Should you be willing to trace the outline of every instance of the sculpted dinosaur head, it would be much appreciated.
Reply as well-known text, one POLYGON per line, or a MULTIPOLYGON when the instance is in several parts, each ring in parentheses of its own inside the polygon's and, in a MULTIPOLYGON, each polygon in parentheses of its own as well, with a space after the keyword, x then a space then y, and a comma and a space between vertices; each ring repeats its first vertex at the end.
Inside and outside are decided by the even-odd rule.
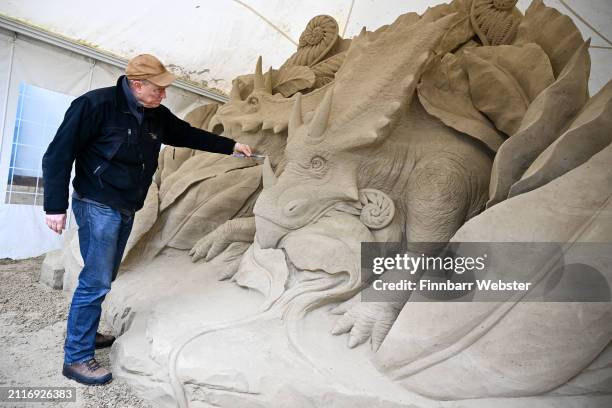
POLYGON ((269 160, 265 162, 263 175, 264 189, 260 195, 255 207, 257 230, 263 233, 258 237, 262 248, 273 247, 284 234, 314 222, 337 204, 347 202, 358 202, 358 194, 356 180, 357 163, 346 157, 344 161, 335 145, 323 137, 330 115, 332 96, 331 88, 316 111, 302 115, 302 94, 296 94, 294 108, 288 123, 288 128, 290 139, 285 152, 287 163, 282 174, 277 178, 272 170, 269 160))
POLYGON ((287 136, 287 120, 283 118, 282 112, 288 109, 286 99, 280 94, 272 95, 271 78, 270 72, 265 77, 262 72, 262 59, 259 57, 254 75, 242 77, 250 79, 250 82, 240 78, 234 79, 229 101, 220 107, 210 123, 209 128, 214 133, 223 134, 240 142, 248 144, 255 148, 257 152, 275 157, 282 154, 287 136))
POLYGON ((392 203, 383 192, 359 191, 359 178, 360 164, 369 158, 391 133, 410 102, 421 73, 438 41, 451 22, 447 17, 434 22, 423 21, 412 15, 396 22, 378 35, 372 36, 365 31, 353 40, 343 64, 320 104, 314 111, 309 111, 302 106, 300 94, 295 95, 295 104, 288 123, 288 140, 285 153, 286 163, 283 173, 276 179, 269 164, 264 171, 264 188, 254 207, 256 219, 256 238, 262 248, 276 247, 281 238, 291 232, 313 223, 334 209, 359 215, 362 221, 371 228, 382 228, 389 222, 393 212, 392 203), (383 214, 382 218, 372 217, 363 211, 367 208, 383 214))
MULTIPOLYGON (((273 72, 271 67, 265 75, 262 71, 262 58, 259 57, 254 74, 239 77, 234 80, 229 100, 226 104, 220 107, 210 123, 209 129, 215 133, 223 134, 240 142, 248 144, 255 148, 255 152, 269 156, 274 164, 278 163, 283 153, 287 137, 288 120, 293 104, 293 99, 285 97, 282 92, 273 92, 273 72)), ((328 86, 324 86, 306 94, 304 98, 304 105, 313 109, 319 103, 328 86)))

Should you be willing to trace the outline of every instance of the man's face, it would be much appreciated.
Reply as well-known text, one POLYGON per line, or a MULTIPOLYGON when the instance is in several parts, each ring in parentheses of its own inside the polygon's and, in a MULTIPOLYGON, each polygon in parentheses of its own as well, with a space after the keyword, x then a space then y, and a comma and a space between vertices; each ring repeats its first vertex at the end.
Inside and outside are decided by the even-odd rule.
POLYGON ((134 86, 133 87, 134 95, 139 102, 146 108, 154 108, 158 107, 166 96, 166 87, 160 87, 146 80, 140 81, 133 81, 134 86))

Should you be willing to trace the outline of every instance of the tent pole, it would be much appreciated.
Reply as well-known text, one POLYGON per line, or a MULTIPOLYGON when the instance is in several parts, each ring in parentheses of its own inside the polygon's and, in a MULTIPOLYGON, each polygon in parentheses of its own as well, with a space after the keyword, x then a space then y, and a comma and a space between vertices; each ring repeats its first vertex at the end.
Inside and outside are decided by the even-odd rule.
MULTIPOLYGON (((8 71, 6 81, 6 90, 3 102, 3 110, 2 125, 0 133, 0 160, 2 156, 4 136, 8 110, 8 103, 10 91, 10 87, 12 78, 13 64, 14 54, 16 43, 17 33, 13 32, 13 36, 12 37, 8 71)), ((1 184, 0 190, 3 194, 1 198, 1 202, 5 202, 5 185, 1 184)))

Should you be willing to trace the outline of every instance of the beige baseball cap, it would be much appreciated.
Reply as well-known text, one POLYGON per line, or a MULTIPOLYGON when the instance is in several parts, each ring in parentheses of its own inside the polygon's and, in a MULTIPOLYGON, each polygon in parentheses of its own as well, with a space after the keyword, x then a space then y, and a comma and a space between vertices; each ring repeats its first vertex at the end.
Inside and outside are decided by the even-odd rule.
POLYGON ((143 80, 145 79, 160 87, 168 87, 176 78, 176 76, 167 70, 161 62, 155 57, 149 54, 142 54, 130 59, 126 68, 126 75, 128 79, 139 80, 143 80))

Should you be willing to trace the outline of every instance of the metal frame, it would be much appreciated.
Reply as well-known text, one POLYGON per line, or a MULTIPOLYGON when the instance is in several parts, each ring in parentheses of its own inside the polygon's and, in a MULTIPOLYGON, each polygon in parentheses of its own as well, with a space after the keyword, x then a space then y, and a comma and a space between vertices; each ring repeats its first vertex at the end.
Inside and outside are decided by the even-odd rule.
MULTIPOLYGON (((13 32, 17 34, 32 38, 76 53, 123 69, 127 66, 127 59, 105 52, 96 49, 64 37, 27 24, 0 14, 0 27, 13 32)), ((204 88, 197 86, 190 82, 178 78, 171 86, 200 95, 218 102, 224 103, 228 101, 228 97, 216 93, 204 88)))

